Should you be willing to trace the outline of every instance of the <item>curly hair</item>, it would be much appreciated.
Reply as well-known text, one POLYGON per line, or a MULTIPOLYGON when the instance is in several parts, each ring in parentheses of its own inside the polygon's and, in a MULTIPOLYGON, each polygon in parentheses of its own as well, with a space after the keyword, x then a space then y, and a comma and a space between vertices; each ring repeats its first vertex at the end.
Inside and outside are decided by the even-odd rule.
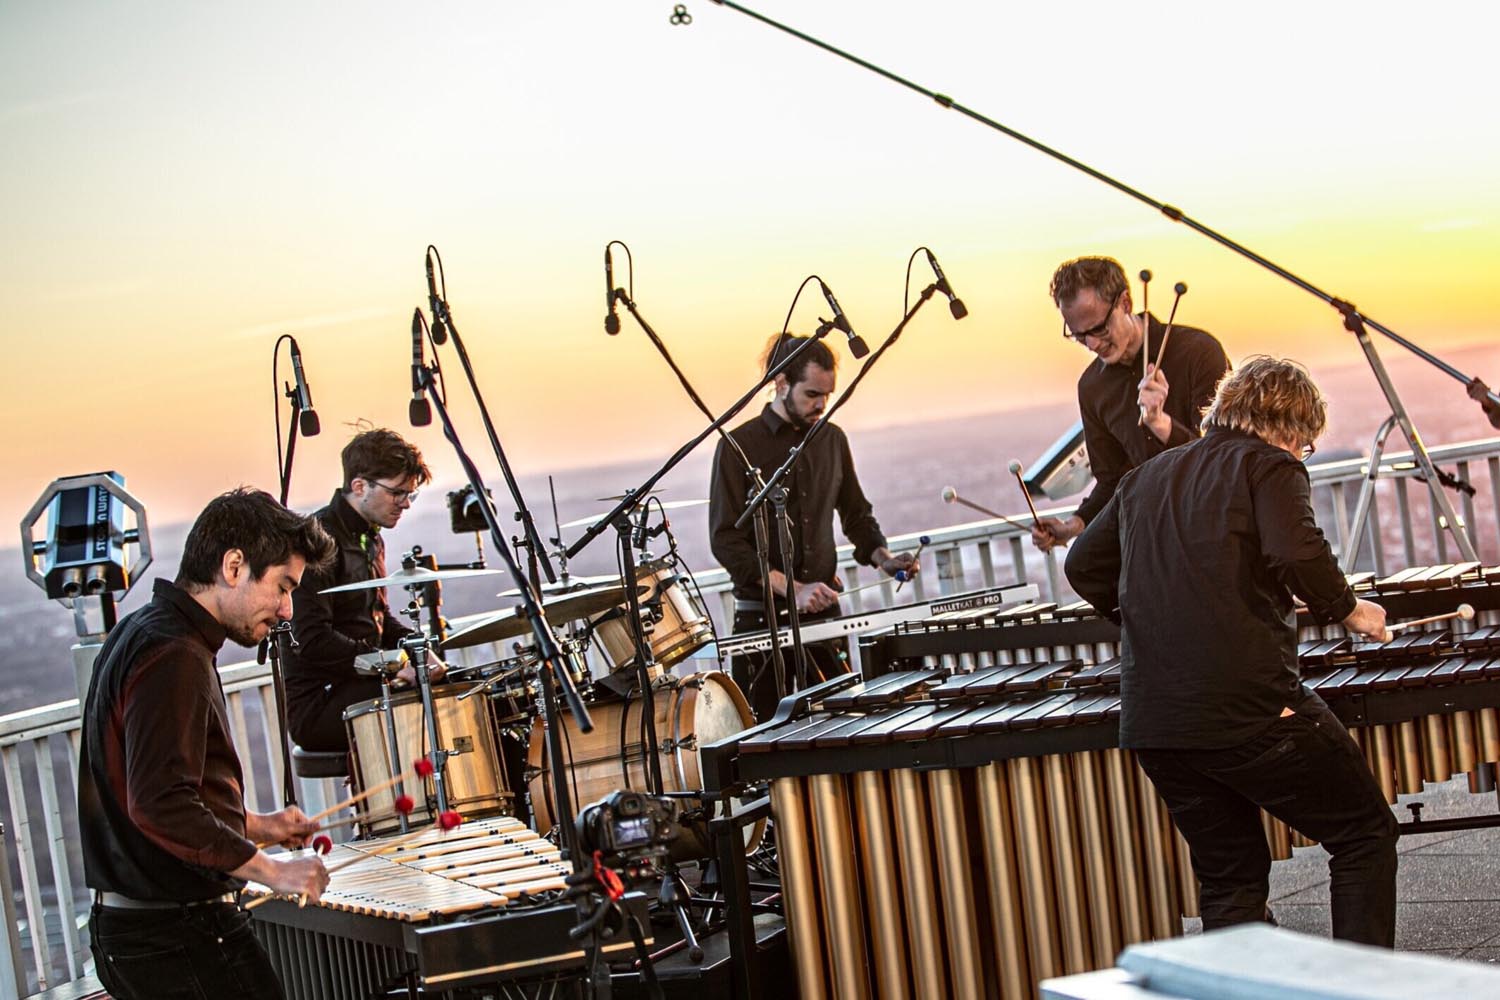
POLYGON ((1307 370, 1295 361, 1258 355, 1246 359, 1238 368, 1226 374, 1219 382, 1213 400, 1202 419, 1202 429, 1227 428, 1252 434, 1270 443, 1312 444, 1326 428, 1326 402, 1307 370))
POLYGON ((1055 271, 1050 282, 1049 291, 1056 306, 1063 306, 1069 303, 1084 289, 1093 288, 1100 299, 1107 303, 1113 301, 1128 288, 1126 276, 1120 264, 1111 257, 1080 257, 1063 263, 1055 271))

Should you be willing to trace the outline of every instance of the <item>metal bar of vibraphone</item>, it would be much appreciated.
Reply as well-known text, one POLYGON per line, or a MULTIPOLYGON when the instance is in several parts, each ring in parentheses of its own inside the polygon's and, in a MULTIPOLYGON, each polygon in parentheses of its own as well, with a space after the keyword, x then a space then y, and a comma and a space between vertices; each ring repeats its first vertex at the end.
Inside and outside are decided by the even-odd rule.
POLYGON ((906 930, 916 995, 920 997, 947 995, 947 976, 940 939, 935 874, 931 867, 931 855, 924 789, 915 772, 907 767, 889 773, 903 894, 906 905, 906 930))
POLYGON ((805 787, 809 783, 806 779, 784 778, 771 783, 771 797, 778 826, 778 857, 786 903, 785 913, 797 976, 803 996, 812 1000, 829 995, 825 983, 820 923, 815 903, 816 881, 814 877, 813 836, 805 807, 808 800, 805 787))
POLYGON ((877 994, 884 1000, 903 1000, 910 995, 907 986, 908 963, 902 927, 902 902, 897 881, 887 875, 897 871, 894 840, 884 773, 876 771, 862 771, 854 775, 855 817, 863 865, 871 879, 888 878, 884 885, 871 885, 866 896, 872 933, 873 964, 877 983, 877 994))
POLYGON ((976 768, 976 784, 984 835, 985 872, 992 916, 990 945, 997 960, 997 976, 1002 998, 1026 997, 1036 979, 1029 972, 1026 950, 1019 945, 1025 935, 1019 874, 1016 868, 1017 848, 1013 825, 1009 785, 1004 763, 993 763, 976 768))

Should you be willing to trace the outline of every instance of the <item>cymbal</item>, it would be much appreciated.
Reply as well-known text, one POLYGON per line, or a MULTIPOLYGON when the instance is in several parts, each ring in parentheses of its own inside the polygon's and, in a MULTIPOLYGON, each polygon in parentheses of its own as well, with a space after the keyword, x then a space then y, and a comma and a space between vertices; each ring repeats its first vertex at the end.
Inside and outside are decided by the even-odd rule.
POLYGON ((497 574, 502 570, 489 568, 483 569, 464 569, 430 570, 420 566, 410 569, 401 569, 385 577, 341 585, 324 589, 320 593, 325 594, 392 586, 412 586, 454 579, 497 574))
MULTIPOLYGON (((579 620, 608 610, 625 602, 625 591, 617 585, 598 587, 548 597, 542 604, 543 611, 550 624, 579 620)), ((476 620, 462 629, 450 633, 442 645, 445 650, 501 641, 530 632, 530 624, 518 606, 476 620)), ((637 584, 642 595, 649 593, 649 585, 637 584)))
MULTIPOLYGON (((552 583, 543 582, 542 587, 544 594, 556 594, 605 585, 618 581, 619 577, 615 575, 607 576, 571 576, 566 583, 560 580, 552 583)), ((520 591, 517 587, 498 593, 498 597, 519 597, 520 591)))
MULTIPOLYGON (((598 502, 607 502, 616 503, 625 499, 627 494, 619 494, 594 499, 598 502)), ((648 491, 648 495, 657 495, 665 491, 661 488, 655 488, 648 491)))
MULTIPOLYGON (((691 499, 687 500, 664 501, 659 505, 664 509, 678 509, 709 504, 708 499, 691 499)), ((593 524, 607 512, 601 512, 562 524, 559 528, 568 528, 589 525, 593 524)), ((644 505, 638 505, 637 509, 644 505)))

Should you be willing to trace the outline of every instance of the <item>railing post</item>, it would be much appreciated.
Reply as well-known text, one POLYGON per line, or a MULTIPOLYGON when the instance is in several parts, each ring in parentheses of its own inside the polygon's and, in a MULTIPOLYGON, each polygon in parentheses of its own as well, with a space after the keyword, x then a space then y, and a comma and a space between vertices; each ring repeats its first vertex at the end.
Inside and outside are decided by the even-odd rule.
POLYGON ((0 952, 0 1000, 16 1000, 24 994, 26 986, 18 926, 18 920, 13 899, 13 888, 10 872, 9 835, 4 824, 0 822, 0 905, 6 925, 6 946, 0 952))

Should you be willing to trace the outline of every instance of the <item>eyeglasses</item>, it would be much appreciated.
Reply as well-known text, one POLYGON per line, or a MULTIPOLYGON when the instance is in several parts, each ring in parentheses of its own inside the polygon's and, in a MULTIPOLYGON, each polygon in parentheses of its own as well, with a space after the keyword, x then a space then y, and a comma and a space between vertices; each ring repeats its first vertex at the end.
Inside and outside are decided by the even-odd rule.
POLYGON ((411 490, 394 488, 387 485, 376 480, 367 480, 371 485, 379 487, 387 492, 398 504, 404 501, 409 502, 415 502, 419 495, 419 490, 411 490))
POLYGON ((1066 339, 1074 340, 1079 343, 1083 343, 1087 337, 1101 337, 1106 331, 1114 311, 1125 290, 1123 288, 1112 300, 1103 320, 1094 326, 1082 331, 1072 332, 1064 320, 1063 335, 1066 339))
POLYGON ((1316 452, 1316 446, 1313 442, 1302 445, 1301 452, 1301 460, 1306 463, 1316 452))

